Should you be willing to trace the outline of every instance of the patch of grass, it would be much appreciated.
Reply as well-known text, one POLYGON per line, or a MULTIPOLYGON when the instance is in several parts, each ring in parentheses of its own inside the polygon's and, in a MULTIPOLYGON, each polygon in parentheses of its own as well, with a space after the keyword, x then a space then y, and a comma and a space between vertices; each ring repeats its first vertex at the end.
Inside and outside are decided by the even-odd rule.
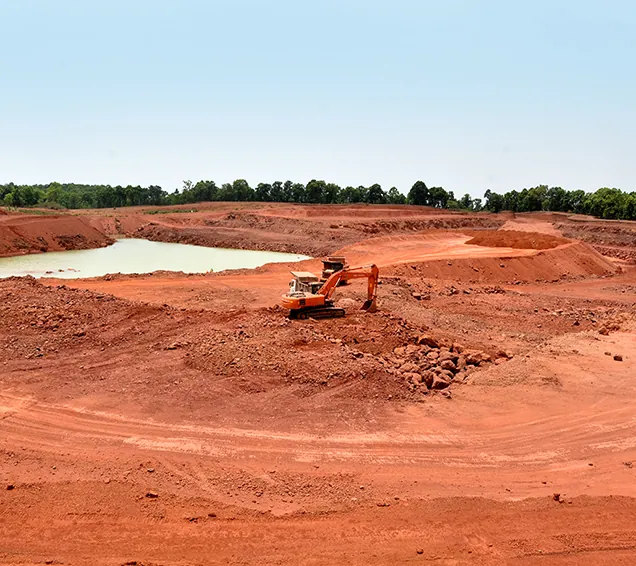
POLYGON ((40 215, 59 215, 61 210, 54 210, 34 209, 28 208, 12 207, 8 207, 8 209, 14 211, 25 214, 40 215))
POLYGON ((158 210, 150 210, 144 211, 144 214, 168 214, 183 213, 187 213, 198 212, 198 209, 170 209, 166 210, 160 209, 158 210))

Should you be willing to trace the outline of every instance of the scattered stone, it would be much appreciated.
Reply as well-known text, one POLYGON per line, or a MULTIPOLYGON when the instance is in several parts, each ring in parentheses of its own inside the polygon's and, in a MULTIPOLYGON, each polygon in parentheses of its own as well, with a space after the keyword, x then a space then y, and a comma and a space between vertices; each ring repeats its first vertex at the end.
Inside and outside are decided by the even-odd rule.
POLYGON ((158 493, 157 493, 153 491, 148 491, 145 496, 147 497, 145 498, 155 499, 159 497, 158 493))
POLYGON ((155 469, 154 471, 154 468, 147 468, 147 472, 150 473, 154 473, 155 469))
POLYGON ((420 548, 419 548, 417 549, 416 550, 416 554, 421 555, 423 554, 424 550, 420 548))
POLYGON ((496 355, 499 358, 511 359, 513 356, 514 355, 510 352, 502 350, 499 350, 496 355))
POLYGON ((399 371, 403 373, 416 373, 419 369, 419 367, 415 364, 411 362, 407 362, 400 366, 399 371))
POLYGON ((411 356, 419 352, 419 348, 416 346, 411 344, 407 346, 405 352, 407 356, 411 356))
POLYGON ((421 373, 421 383, 424 383, 429 390, 432 386, 434 378, 434 373, 430 371, 426 371, 421 373))
POLYGON ((439 360, 440 363, 446 360, 452 361, 454 365, 460 357, 457 353, 453 352, 446 348, 440 349, 439 360))
POLYGON ((611 352, 607 351, 603 353, 605 354, 603 355, 610 356, 612 355, 611 352))
POLYGON ((606 328, 604 327, 598 330, 599 334, 606 336, 609 335, 609 330, 606 328))
POLYGON ((553 500, 557 502, 561 502, 561 494, 559 493, 554 493, 552 497, 553 497, 553 500))
POLYGON ((422 377, 419 373, 411 372, 412 373, 407 373, 403 374, 405 379, 414 385, 420 385, 422 382, 422 377))
POLYGON ((6 490, 10 491, 15 489, 15 485, 13 484, 9 484, 6 486, 6 490))
POLYGON ((467 350, 464 354, 466 359, 466 363, 477 366, 482 365, 480 364, 491 362, 492 360, 491 356, 486 353, 481 351, 471 350, 467 350))
POLYGON ((412 293, 412 297, 419 301, 420 300, 422 299, 422 295, 420 293, 414 292, 412 293))
POLYGON ((622 362, 623 360, 623 359, 622 355, 618 354, 617 354, 613 356, 613 358, 615 361, 619 361, 622 362))
POLYGON ((632 469, 633 467, 633 462, 631 461, 622 462, 624 463, 622 464, 628 468, 632 469))
POLYGON ((431 389, 437 390, 441 390, 447 388, 450 384, 451 380, 446 377, 447 376, 440 374, 436 374, 433 378, 431 386, 431 389))
POLYGON ((428 346, 432 348, 439 349, 440 347, 440 342, 432 336, 424 334, 419 336, 417 340, 417 345, 424 345, 428 346))
POLYGON ((456 371, 456 367, 452 360, 448 359, 445 360, 440 363, 440 367, 444 370, 450 371, 452 372, 456 371))
POLYGON ((452 381, 454 377, 454 373, 450 371, 441 369, 438 370, 438 375, 439 375, 446 378, 447 380, 452 381))

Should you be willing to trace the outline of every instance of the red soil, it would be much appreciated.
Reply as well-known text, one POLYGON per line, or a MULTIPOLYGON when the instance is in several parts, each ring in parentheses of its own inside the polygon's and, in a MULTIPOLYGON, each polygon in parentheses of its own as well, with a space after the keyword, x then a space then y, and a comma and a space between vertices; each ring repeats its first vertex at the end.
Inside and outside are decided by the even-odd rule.
POLYGON ((41 216, 31 215, 4 215, 0 221, 0 257, 37 252, 70 250, 77 249, 88 249, 106 246, 112 243, 112 239, 94 228, 83 218, 69 215, 53 216, 45 215, 41 216))
POLYGON ((465 244, 490 247, 502 247, 518 249, 529 249, 542 250, 554 248, 560 245, 567 244, 569 241, 564 238, 552 236, 535 232, 531 232, 508 230, 501 230, 494 232, 484 232, 478 233, 465 244))
MULTIPOLYGON (((347 207, 194 205, 200 212, 150 215, 138 211, 90 211, 67 219, 102 234, 134 234, 138 229, 185 238, 287 244, 344 253, 352 263, 373 261, 382 267, 377 314, 358 311, 366 292, 361 281, 338 289, 336 301, 348 311, 345 319, 291 322, 277 305, 292 269, 319 270, 319 260, 208 275, 158 274, 64 281, 17 278, 0 281, 0 482, 0 562, 8 564, 343 564, 449 563, 458 564, 630 564, 636 544, 636 382, 636 268, 606 258, 586 244, 555 237, 551 218, 525 219, 524 232, 467 232, 471 227, 496 228, 518 219, 493 216, 437 215, 435 210, 347 207), (453 367, 450 386, 438 391, 413 378, 414 372, 442 374, 441 367, 453 367)), ((46 218, 32 225, 22 216, 17 226, 40 227, 52 242, 56 236, 46 218)))

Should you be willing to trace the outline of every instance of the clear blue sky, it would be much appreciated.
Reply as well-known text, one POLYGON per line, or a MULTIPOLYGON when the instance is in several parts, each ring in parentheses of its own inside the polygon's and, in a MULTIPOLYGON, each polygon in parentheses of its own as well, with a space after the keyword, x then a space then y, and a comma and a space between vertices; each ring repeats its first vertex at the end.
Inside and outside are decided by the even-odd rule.
POLYGON ((415 180, 480 197, 486 188, 501 191, 544 183, 591 190, 608 185, 636 191, 636 1, 538 0, 318 0, 0 0, 0 182, 33 183, 50 181, 122 184, 158 184, 172 192, 185 179, 212 179, 220 183, 243 177, 253 185, 260 181, 324 179, 346 185, 381 183, 386 190, 394 184, 405 193, 415 180))

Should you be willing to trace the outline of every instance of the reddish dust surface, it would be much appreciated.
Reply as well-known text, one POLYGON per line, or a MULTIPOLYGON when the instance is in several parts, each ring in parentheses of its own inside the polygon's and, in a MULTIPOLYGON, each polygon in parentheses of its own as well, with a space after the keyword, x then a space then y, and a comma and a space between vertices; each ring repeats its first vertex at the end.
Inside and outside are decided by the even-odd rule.
MULTIPOLYGON (((194 213, 157 214, 174 235, 226 233, 238 237, 243 222, 250 237, 282 243, 298 229, 318 235, 327 223, 335 226, 318 244, 357 263, 375 262, 382 268, 378 313, 361 313, 366 287, 360 282, 338 288, 336 302, 348 311, 344 320, 290 321, 277 305, 292 269, 319 270, 319 260, 206 275, 163 273, 65 281, 13 278, 0 281, 0 564, 194 565, 199 564, 631 564, 636 548, 636 268, 604 257, 589 245, 540 230, 494 231, 512 218, 485 215, 491 231, 475 234, 472 217, 446 214, 437 230, 430 223, 439 211, 385 207, 331 207, 194 205, 194 213)), ((137 210, 121 215, 93 211, 77 216, 104 235, 136 230, 149 213, 137 210)), ((541 216, 524 224, 565 221, 541 216)))
POLYGON ((83 218, 66 215, 57 216, 51 215, 38 216, 34 215, 11 215, 5 214, 0 220, 0 257, 10 256, 36 252, 59 251, 78 249, 88 249, 106 246, 114 242, 111 238, 93 227, 83 218))
POLYGON ((563 238, 536 232, 518 231, 508 229, 491 232, 482 232, 477 234, 466 243, 472 245, 491 247, 502 247, 514 249, 530 249, 541 250, 550 249, 568 243, 567 239, 563 238))

